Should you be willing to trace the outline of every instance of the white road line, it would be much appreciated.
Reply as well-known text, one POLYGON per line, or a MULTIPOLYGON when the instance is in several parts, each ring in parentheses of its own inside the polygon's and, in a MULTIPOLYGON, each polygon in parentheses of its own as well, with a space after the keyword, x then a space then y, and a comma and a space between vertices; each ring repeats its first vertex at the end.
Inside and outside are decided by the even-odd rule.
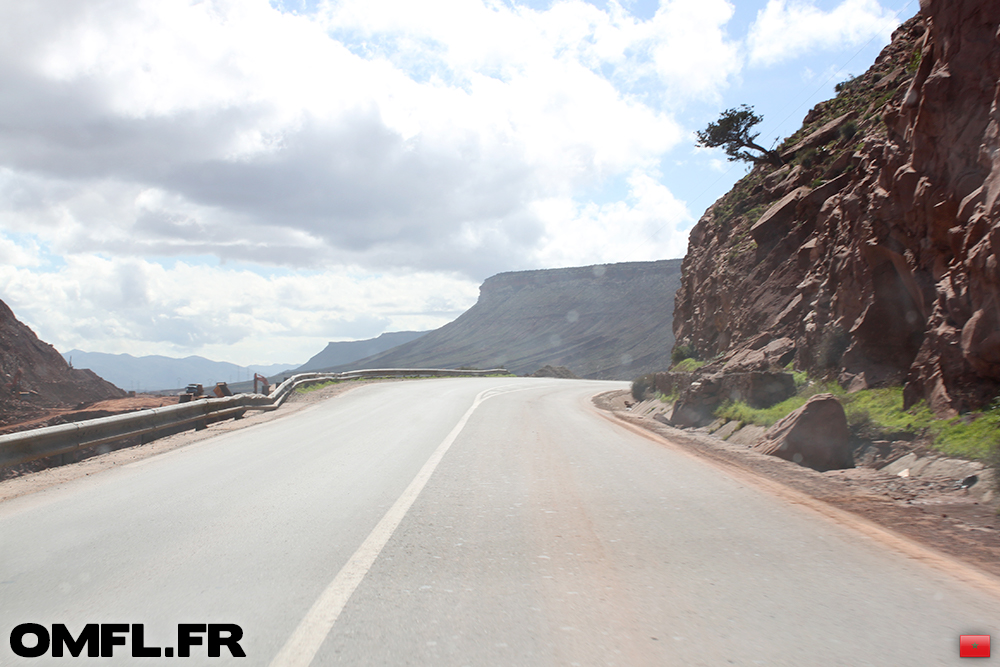
POLYGON ((368 537, 318 598, 276 657, 270 662, 270 667, 308 667, 348 601, 426 484, 447 451, 456 439, 477 407, 484 401, 503 392, 488 389, 478 394, 472 405, 436 449, 407 488, 376 526, 368 537))

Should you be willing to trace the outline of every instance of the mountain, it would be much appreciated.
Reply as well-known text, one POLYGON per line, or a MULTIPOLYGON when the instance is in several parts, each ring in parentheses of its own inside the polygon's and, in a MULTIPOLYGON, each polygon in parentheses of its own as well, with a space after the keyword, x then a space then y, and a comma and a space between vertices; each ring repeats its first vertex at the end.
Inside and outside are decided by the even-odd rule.
POLYGON ((363 358, 375 355, 418 338, 427 332, 419 332, 406 331, 400 332, 384 333, 376 338, 357 341, 331 342, 324 349, 293 372, 304 372, 321 370, 350 363, 363 358))
POLYGON ((919 14, 900 26, 868 72, 838 86, 838 96, 811 109, 800 130, 780 147, 785 166, 759 164, 706 212, 691 232, 673 319, 678 349, 710 362, 703 370, 757 370, 794 361, 796 368, 836 379, 847 388, 903 386, 906 408, 923 399, 942 418, 981 408, 1000 393, 1000 95, 999 3, 993 0, 923 0, 919 14))
POLYGON ((209 387, 220 381, 230 383, 252 379, 254 371, 266 376, 275 375, 295 365, 289 364, 242 367, 232 363, 212 361, 199 356, 190 356, 182 359, 156 355, 137 357, 127 354, 113 354, 86 352, 74 349, 61 355, 76 368, 88 368, 117 385, 129 390, 152 391, 182 388, 190 383, 199 383, 209 387))
POLYGON ((125 392, 90 371, 72 369, 52 346, 40 340, 30 328, 18 320, 8 306, 0 300, 0 410, 0 422, 13 413, 24 414, 32 412, 32 406, 66 406, 124 396, 125 392))
POLYGON ((625 379, 667 366, 673 341, 671 322, 674 294, 680 282, 681 260, 661 260, 558 269, 500 273, 483 282, 477 303, 456 320, 413 341, 339 369, 405 367, 504 367, 516 374, 528 374, 546 365, 566 367, 583 378, 625 379))

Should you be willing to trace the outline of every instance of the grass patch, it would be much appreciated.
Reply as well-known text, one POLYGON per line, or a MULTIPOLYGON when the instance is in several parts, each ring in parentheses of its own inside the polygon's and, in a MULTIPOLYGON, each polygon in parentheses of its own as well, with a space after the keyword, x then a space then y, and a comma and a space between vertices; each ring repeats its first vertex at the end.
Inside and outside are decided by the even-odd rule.
POLYGON ((849 428, 856 437, 873 440, 909 439, 921 435, 930 435, 934 448, 946 455, 975 459, 988 459, 992 456, 1000 456, 1000 399, 996 400, 987 410, 950 419, 936 419, 924 401, 907 410, 903 410, 903 392, 901 387, 870 389, 848 394, 836 383, 808 383, 801 373, 793 372, 797 386, 801 387, 797 395, 766 409, 755 409, 740 401, 724 403, 714 414, 720 418, 768 427, 800 407, 812 396, 819 393, 834 393, 844 406, 849 428))
POLYGON ((693 372, 706 364, 708 362, 699 360, 690 357, 682 360, 675 364, 671 369, 673 372, 693 372))
POLYGON ((940 420, 931 427, 935 435, 935 447, 945 454, 985 459, 1000 455, 1000 401, 995 401, 989 408, 981 413, 961 416, 948 420, 940 420))
POLYGON ((734 420, 739 421, 741 425, 752 424, 768 427, 772 425, 788 414, 802 406, 808 400, 808 396, 796 395, 769 408, 761 409, 753 408, 742 401, 727 401, 716 410, 715 416, 729 421, 734 420))
POLYGON ((323 382, 297 387, 294 391, 298 394, 305 394, 342 382, 341 380, 330 380, 323 382))
POLYGON ((656 398, 662 402, 668 403, 672 403, 676 401, 679 397, 679 392, 676 388, 669 394, 665 394, 659 391, 656 392, 656 398))

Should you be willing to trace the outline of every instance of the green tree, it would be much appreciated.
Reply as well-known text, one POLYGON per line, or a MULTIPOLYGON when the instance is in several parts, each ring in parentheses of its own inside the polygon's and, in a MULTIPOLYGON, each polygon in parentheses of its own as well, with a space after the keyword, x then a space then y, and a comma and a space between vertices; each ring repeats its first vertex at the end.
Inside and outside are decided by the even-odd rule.
POLYGON ((754 142, 759 133, 750 133, 751 128, 763 121, 763 117, 755 113, 752 107, 745 104, 737 108, 731 108, 721 113, 718 120, 709 124, 706 129, 697 132, 698 145, 711 148, 723 146, 730 161, 740 160, 756 164, 766 162, 778 165, 784 164, 777 151, 769 150, 754 142), (761 155, 750 153, 743 149, 751 149, 759 151, 761 155))

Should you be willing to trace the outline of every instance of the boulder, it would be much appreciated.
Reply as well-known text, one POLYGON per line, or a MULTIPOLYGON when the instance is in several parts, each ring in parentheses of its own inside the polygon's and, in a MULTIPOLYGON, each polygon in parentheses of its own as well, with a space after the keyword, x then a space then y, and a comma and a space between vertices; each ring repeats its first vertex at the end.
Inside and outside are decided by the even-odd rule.
POLYGON ((715 375, 702 377, 690 384, 675 404, 670 424, 679 428, 687 428, 705 425, 712 421, 714 410, 721 404, 722 375, 715 375))
POLYGON ((820 471, 853 467, 853 459, 849 444, 849 432, 845 413, 839 401, 831 394, 818 394, 809 399, 805 405, 785 417, 770 428, 754 448, 762 453, 777 456, 820 471))

